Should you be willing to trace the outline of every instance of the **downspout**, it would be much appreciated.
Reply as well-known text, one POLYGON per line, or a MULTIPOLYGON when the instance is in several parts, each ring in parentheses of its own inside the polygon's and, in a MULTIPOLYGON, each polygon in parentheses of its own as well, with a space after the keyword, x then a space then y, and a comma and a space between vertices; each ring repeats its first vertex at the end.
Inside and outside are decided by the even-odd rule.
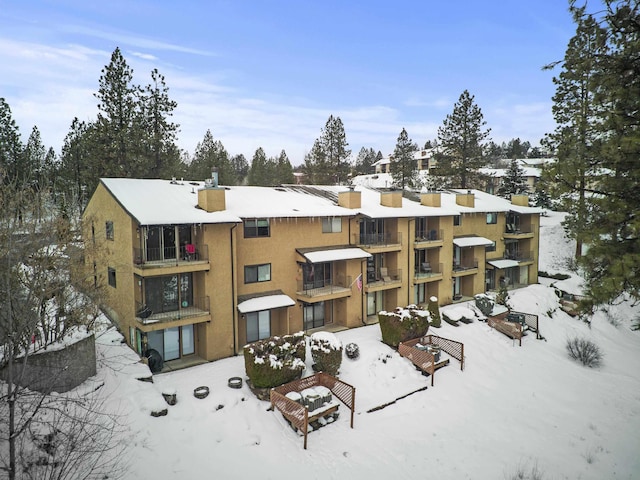
POLYGON ((232 319, 233 341, 233 355, 237 355, 237 331, 236 333, 237 317, 236 299, 235 288, 235 270, 234 266, 235 260, 235 253, 233 237, 233 230, 237 227, 237 223, 234 223, 230 230, 230 254, 231 278, 232 300, 232 319))
POLYGON ((361 292, 360 290, 361 304, 361 322, 363 326, 367 326, 367 322, 365 320, 365 306, 364 306, 366 299, 366 295, 363 294, 365 282, 364 284, 364 264, 365 264, 367 260, 365 259, 361 261, 361 271, 360 275, 362 275, 361 280, 363 290, 361 292))
MULTIPOLYGON (((407 278, 408 300, 407 305, 412 305, 411 298, 411 288, 410 279, 412 278, 412 274, 410 268, 411 243, 411 232, 410 225, 412 221, 415 221, 415 218, 409 218, 408 223, 408 235, 409 237, 407 242, 408 246, 407 257, 407 274, 408 272, 407 278)), ((415 233, 414 236, 415 239, 415 233)), ((415 270, 415 264, 414 267, 415 270)))

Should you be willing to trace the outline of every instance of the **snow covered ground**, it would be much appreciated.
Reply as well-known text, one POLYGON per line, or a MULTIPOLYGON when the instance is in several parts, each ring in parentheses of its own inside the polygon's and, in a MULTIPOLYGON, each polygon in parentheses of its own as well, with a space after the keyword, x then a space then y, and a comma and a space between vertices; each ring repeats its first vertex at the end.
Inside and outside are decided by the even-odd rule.
MULTIPOLYGON (((408 361, 382 343, 378 325, 354 329, 336 334, 343 343, 357 342, 361 356, 354 361, 344 357, 339 378, 356 387, 356 411, 353 429, 349 428, 349 411, 341 405, 338 421, 308 435, 308 450, 303 450, 303 439, 290 428, 280 413, 268 411, 269 403, 257 400, 244 383, 240 390, 227 387, 229 377, 245 377, 243 357, 231 358, 180 371, 154 376, 154 384, 135 379, 150 373, 112 330, 98 337, 99 379, 105 386, 99 390, 112 410, 120 413, 128 428, 123 439, 130 453, 127 479, 191 479, 195 478, 244 479, 373 479, 408 478, 471 479, 531 478, 554 479, 639 479, 640 471, 640 333, 629 330, 631 317, 639 312, 628 304, 595 316, 591 328, 561 311, 552 289, 540 284, 512 292, 511 303, 516 310, 539 314, 543 341, 530 334, 523 339, 522 346, 478 320, 455 327, 446 323, 429 332, 464 343, 466 368, 462 372, 455 360, 435 374, 435 386, 408 361), (564 343, 576 335, 595 341, 604 353, 604 366, 590 370, 567 357, 564 343), (160 393, 175 390, 179 403, 167 407, 160 393), (212 392, 204 400, 193 397, 193 390, 205 384, 212 392), (427 386, 422 390, 373 413, 368 410, 427 386), (164 406, 168 408, 168 416, 154 418, 149 411, 164 406)), ((559 225, 562 215, 552 212, 541 220, 541 271, 566 272, 566 260, 574 251, 559 225)), ((313 374, 308 354, 307 373, 313 374)))

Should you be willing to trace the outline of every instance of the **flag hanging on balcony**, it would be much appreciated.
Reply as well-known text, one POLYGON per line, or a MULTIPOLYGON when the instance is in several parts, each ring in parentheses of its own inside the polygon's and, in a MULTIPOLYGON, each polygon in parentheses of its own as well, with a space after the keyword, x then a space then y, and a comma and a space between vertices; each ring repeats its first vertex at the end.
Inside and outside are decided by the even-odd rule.
POLYGON ((362 278, 362 274, 360 274, 356 279, 356 283, 358 288, 361 293, 362 291, 363 283, 362 278))

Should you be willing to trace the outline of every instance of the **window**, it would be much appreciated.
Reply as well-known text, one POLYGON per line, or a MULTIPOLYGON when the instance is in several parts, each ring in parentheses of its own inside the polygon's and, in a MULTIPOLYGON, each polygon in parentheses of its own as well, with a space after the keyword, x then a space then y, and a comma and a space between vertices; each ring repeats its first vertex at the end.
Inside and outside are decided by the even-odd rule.
POLYGON ((265 311, 252 312, 246 313, 246 318, 247 342, 253 342, 270 337, 270 310, 263 310, 265 311))
POLYGON ((487 253, 490 252, 495 252, 496 250, 496 242, 494 241, 493 240, 492 244, 485 247, 487 253))
POLYGON ((426 301, 426 288, 427 284, 426 283, 422 283, 414 286, 414 303, 417 305, 424 304, 426 301))
POLYGON ((114 240, 114 226, 112 221, 105 221, 106 238, 109 240, 114 240))
POLYGON ((91 236, 93 245, 95 245, 96 241, 95 234, 95 225, 92 221, 91 228, 91 236))
POLYGON ((304 329, 307 330, 324 326, 325 322, 325 306, 324 302, 319 302, 314 304, 305 304, 303 310, 304 329))
POLYGON ((326 217, 322 219, 322 233, 338 233, 342 231, 342 221, 341 217, 326 217))
POLYGON ((243 223, 244 223, 244 238, 266 237, 270 237, 270 228, 268 219, 245 219, 243 223))
POLYGON ((453 225, 456 226, 461 226, 461 215, 454 215, 453 218, 453 225))
POLYGON ((245 266, 245 283, 252 283, 270 281, 271 279, 271 264, 260 264, 262 265, 245 266))
POLYGON ((116 271, 114 268, 108 267, 108 284, 113 287, 116 288, 116 271))
POLYGON ((486 223, 489 224, 495 224, 497 223, 498 213, 496 212, 488 212, 486 215, 486 223))

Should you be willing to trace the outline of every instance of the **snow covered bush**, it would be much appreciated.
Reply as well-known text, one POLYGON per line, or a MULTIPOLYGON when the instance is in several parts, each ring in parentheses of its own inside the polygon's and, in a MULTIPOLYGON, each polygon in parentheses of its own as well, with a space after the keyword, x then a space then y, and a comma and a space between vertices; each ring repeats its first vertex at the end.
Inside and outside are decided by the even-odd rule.
POLYGON ((276 336, 246 345, 243 350, 246 374, 254 388, 272 388, 287 383, 300 377, 305 367, 306 351, 306 343, 304 334, 300 332, 292 335, 276 336))
POLYGON ((333 376, 337 376, 342 360, 342 344, 335 334, 328 332, 317 332, 312 334, 309 341, 311 353, 314 363, 314 370, 321 371, 333 376))
POLYGON ((568 353, 571 358, 580 362, 585 366, 592 368, 599 367, 602 363, 603 355, 599 347, 592 341, 582 338, 575 337, 575 338, 567 340, 566 347, 568 353))
POLYGON ((428 330, 431 318, 430 312, 415 305, 410 305, 405 308, 398 307, 392 312, 380 311, 378 314, 379 324, 382 335, 382 341, 386 344, 394 348, 398 347, 399 343, 426 335, 428 330))
POLYGON ((483 315, 488 316, 492 313, 494 305, 494 299, 490 296, 486 294, 478 294, 474 296, 475 300, 475 306, 481 311, 483 315))

